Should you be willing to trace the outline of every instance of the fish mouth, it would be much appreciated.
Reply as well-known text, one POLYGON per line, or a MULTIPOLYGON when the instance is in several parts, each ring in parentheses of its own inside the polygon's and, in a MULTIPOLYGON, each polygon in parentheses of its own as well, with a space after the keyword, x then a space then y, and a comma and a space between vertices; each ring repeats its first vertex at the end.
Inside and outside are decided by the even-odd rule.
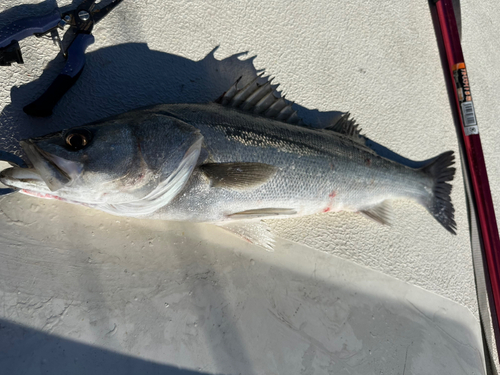
POLYGON ((83 167, 81 163, 71 161, 51 154, 39 148, 36 144, 29 140, 19 142, 21 146, 27 155, 30 162, 34 168, 20 168, 16 167, 7 169, 0 173, 0 179, 5 185, 21 188, 27 183, 32 187, 35 185, 45 184, 50 191, 56 191, 70 184, 82 171, 83 167))

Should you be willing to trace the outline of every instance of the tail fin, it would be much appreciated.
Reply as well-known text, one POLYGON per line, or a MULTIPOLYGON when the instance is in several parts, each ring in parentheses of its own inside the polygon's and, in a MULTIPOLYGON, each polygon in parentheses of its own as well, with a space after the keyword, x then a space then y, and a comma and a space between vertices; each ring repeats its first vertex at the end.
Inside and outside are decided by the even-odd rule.
POLYGON ((428 200, 421 202, 426 208, 450 233, 455 234, 456 226, 454 218, 454 209, 450 195, 452 187, 447 181, 453 180, 456 169, 451 167, 454 163, 455 157, 452 150, 438 156, 427 165, 421 169, 424 173, 433 179, 432 194, 428 200))

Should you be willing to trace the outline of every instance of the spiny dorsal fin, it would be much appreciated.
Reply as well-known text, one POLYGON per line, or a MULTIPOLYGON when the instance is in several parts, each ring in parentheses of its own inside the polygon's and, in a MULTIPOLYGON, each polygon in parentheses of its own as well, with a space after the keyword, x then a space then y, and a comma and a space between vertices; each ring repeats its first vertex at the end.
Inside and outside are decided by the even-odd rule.
POLYGON ((242 76, 221 96, 215 102, 226 106, 236 108, 245 111, 281 121, 287 123, 301 125, 302 121, 292 107, 293 103, 286 100, 277 90, 278 85, 271 84, 273 78, 263 77, 263 72, 242 88, 238 88, 242 76))
POLYGON ((325 130, 330 130, 349 137, 355 140, 364 145, 365 141, 364 136, 361 135, 361 129, 354 119, 350 118, 350 113, 346 112, 336 123, 325 128, 325 130))
POLYGON ((200 166, 201 171, 209 178, 212 187, 220 187, 237 190, 243 190, 252 189, 262 185, 275 175, 278 169, 274 166, 262 163, 241 163, 212 163, 204 164, 200 166))
MULTIPOLYGON (((271 84, 273 78, 263 77, 263 73, 261 73, 242 88, 238 87, 242 78, 241 77, 222 95, 216 100, 216 103, 235 108, 255 114, 287 123, 301 126, 310 127, 304 123, 293 108, 293 103, 285 99, 277 90, 278 85, 271 84)), ((354 119, 350 118, 350 113, 346 112, 334 125, 327 124, 323 126, 316 126, 313 128, 327 130, 336 132, 352 139, 364 146, 365 144, 365 137, 360 134, 361 129, 359 128, 354 119)))

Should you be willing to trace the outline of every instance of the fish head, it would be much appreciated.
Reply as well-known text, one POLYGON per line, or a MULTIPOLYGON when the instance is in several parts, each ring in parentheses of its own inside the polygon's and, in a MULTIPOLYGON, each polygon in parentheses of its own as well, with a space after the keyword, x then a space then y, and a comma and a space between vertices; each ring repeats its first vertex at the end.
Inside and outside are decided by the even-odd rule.
POLYGON ((147 113, 123 115, 116 118, 51 134, 41 137, 21 141, 21 145, 33 168, 10 168, 0 172, 0 181, 5 185, 19 189, 28 194, 55 198, 88 205, 115 205, 139 202, 152 194, 157 198, 164 193, 169 193, 170 198, 187 180, 197 162, 201 150, 202 136, 196 128, 177 119, 166 115, 147 113))
POLYGON ((40 177, 35 181, 30 181, 43 190, 47 189, 53 192, 70 189, 77 190, 103 188, 103 185, 114 185, 115 190, 118 181, 122 181, 124 177, 134 173, 134 157, 136 153, 134 149, 134 139, 130 135, 130 129, 126 127, 118 127, 114 125, 100 127, 96 126, 79 127, 41 137, 21 141, 21 145, 35 171, 40 177))

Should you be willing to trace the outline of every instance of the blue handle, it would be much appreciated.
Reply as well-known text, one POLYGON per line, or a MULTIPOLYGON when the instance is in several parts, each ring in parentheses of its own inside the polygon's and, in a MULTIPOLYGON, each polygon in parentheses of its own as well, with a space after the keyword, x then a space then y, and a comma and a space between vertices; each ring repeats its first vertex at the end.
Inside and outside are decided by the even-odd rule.
POLYGON ((51 115, 54 107, 62 97, 74 84, 78 79, 82 71, 85 64, 85 51, 88 46, 94 42, 94 37, 90 34, 78 34, 68 50, 68 57, 67 62, 62 71, 41 97, 23 108, 24 112, 31 116, 40 117, 46 117, 51 115))
POLYGON ((61 20, 61 13, 56 8, 52 13, 42 16, 26 18, 14 22, 0 29, 0 48, 6 47, 13 41, 19 41, 27 37, 37 33, 44 33, 53 28, 56 27, 61 20))
POLYGON ((80 73, 84 66, 86 61, 85 54, 87 47, 94 43, 95 40, 93 35, 89 34, 78 34, 70 46, 67 51, 68 58, 66 63, 61 73, 62 74, 74 77, 80 73))

